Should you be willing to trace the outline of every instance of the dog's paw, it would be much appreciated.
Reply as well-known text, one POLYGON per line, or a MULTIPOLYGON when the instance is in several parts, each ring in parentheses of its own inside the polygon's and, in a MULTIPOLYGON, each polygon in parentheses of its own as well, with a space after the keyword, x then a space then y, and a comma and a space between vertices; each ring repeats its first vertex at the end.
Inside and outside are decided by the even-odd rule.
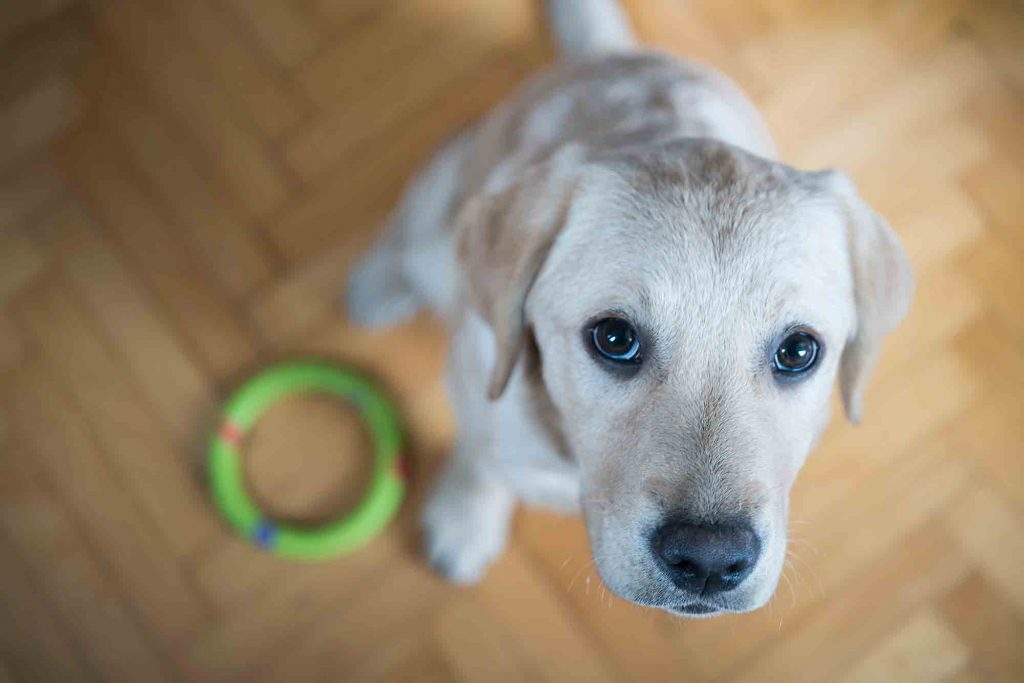
POLYGON ((344 304, 348 317, 359 324, 372 327, 384 326, 399 323, 414 315, 418 307, 418 298, 401 276, 394 258, 388 258, 388 252, 375 250, 353 271, 349 278, 344 304))
POLYGON ((441 574, 454 583, 466 585, 478 582, 489 567, 505 548, 512 507, 511 497, 502 495, 488 499, 486 495, 473 495, 480 492, 466 492, 462 495, 444 495, 439 491, 428 503, 423 515, 424 550, 430 564, 441 574))

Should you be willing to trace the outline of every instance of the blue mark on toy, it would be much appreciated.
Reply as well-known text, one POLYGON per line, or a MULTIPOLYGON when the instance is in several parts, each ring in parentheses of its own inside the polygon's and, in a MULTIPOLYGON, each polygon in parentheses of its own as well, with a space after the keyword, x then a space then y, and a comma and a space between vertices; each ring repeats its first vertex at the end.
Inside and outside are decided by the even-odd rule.
POLYGON ((253 542, 258 546, 265 549, 272 549, 276 539, 277 529, 269 520, 260 520, 252 534, 253 542))

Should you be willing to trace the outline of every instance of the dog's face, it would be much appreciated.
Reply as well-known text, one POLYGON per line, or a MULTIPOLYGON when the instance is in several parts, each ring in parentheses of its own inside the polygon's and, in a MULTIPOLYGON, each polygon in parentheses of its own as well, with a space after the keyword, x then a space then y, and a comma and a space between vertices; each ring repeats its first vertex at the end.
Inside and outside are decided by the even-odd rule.
POLYGON ((690 616, 749 610, 766 603, 775 588, 785 559, 788 493, 798 471, 828 421, 830 387, 842 367, 844 401, 853 416, 882 335, 904 315, 911 289, 909 270, 893 234, 835 173, 805 174, 711 141, 687 141, 584 163, 567 151, 522 186, 486 199, 490 231, 475 217, 477 239, 463 234, 462 251, 472 277, 474 261, 485 270, 478 273, 477 303, 496 331, 499 353, 490 391, 500 393, 525 335, 533 334, 541 383, 582 476, 582 506, 599 574, 623 598, 690 616))

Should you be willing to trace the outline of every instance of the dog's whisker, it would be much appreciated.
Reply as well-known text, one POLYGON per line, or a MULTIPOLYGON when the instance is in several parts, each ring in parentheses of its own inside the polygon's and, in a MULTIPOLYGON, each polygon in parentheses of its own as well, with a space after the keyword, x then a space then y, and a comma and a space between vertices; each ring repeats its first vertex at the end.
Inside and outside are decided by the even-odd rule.
POLYGON ((799 573, 788 563, 786 563, 781 574, 781 578, 785 581, 791 595, 790 611, 795 610, 797 599, 797 585, 799 582, 799 573), (788 570, 792 570, 793 576, 791 579, 788 570))
POLYGON ((800 545, 816 555, 820 555, 820 552, 813 542, 808 539, 790 537, 788 540, 791 545, 800 545))
MULTIPOLYGON (((819 598, 824 598, 825 592, 819 577, 813 566, 793 550, 786 550, 786 557, 800 564, 809 574, 814 584, 815 591, 819 598)), ((794 568, 795 571, 795 563, 794 568)))
POLYGON ((591 558, 588 562, 583 564, 577 571, 571 580, 567 588, 567 592, 571 593, 574 585, 576 581, 579 577, 581 573, 591 565, 595 563, 595 559, 591 558))

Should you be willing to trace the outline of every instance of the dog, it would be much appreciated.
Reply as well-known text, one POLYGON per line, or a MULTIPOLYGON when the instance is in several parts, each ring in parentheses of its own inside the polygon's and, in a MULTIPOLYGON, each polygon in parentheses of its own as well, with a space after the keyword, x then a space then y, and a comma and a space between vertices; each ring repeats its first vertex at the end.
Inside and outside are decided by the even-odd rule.
POLYGON ((349 277, 348 310, 352 320, 372 325, 395 323, 425 306, 443 317, 450 329, 449 389, 460 433, 422 514, 426 554, 433 565, 458 584, 477 581, 506 545, 512 513, 519 503, 583 513, 597 571, 610 589, 624 599, 690 618, 753 610, 770 600, 785 561, 789 489, 828 421, 830 391, 837 374, 846 415, 857 422, 866 385, 884 337, 904 318, 912 298, 913 274, 896 235, 839 170, 801 171, 774 160, 774 144, 756 109, 729 80, 708 68, 640 49, 621 9, 611 0, 548 0, 547 9, 564 58, 528 83, 487 117, 446 144, 412 182, 384 235, 349 277))

